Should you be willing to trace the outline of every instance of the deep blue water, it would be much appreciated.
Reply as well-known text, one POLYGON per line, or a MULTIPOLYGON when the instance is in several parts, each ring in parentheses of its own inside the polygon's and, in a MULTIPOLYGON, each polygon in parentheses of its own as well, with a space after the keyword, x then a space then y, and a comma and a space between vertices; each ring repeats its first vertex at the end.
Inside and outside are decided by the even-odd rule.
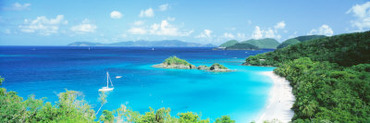
POLYGON ((16 91, 21 96, 25 98, 31 94, 35 94, 36 98, 47 97, 46 101, 54 102, 58 100, 57 94, 66 90, 64 89, 80 91, 85 95, 85 99, 97 110, 100 105, 98 101, 98 89, 106 85, 106 71, 109 71, 115 88, 114 91, 108 93, 108 103, 101 108, 110 110, 119 108, 120 104, 124 104, 136 111, 143 113, 149 111, 149 107, 156 109, 163 107, 170 107, 173 115, 175 115, 179 112, 185 112, 189 111, 201 113, 203 119, 209 118, 212 120, 223 115, 229 115, 238 122, 251 121, 264 106, 266 101, 269 89, 272 85, 269 78, 259 74, 262 71, 270 71, 274 69, 273 67, 263 67, 243 66, 239 65, 249 56, 273 50, 239 51, 215 51, 210 48, 154 48, 133 48, 111 47, 92 47, 89 51, 87 47, 8 47, 2 46, 0 49, 0 74, 5 80, 2 86, 11 91, 16 91), (166 58, 173 55, 185 59, 189 62, 196 65, 206 65, 210 66, 213 63, 220 63, 231 69, 237 70, 235 72, 223 73, 217 73, 195 70, 181 70, 153 68, 150 65, 161 63, 166 58), (117 80, 115 76, 124 76, 117 80))

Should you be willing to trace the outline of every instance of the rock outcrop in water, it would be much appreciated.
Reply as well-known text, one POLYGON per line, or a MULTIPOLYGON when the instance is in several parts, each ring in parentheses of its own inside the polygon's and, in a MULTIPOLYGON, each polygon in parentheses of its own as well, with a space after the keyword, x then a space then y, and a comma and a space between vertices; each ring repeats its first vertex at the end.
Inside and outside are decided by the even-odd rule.
POLYGON ((201 65, 197 67, 196 66, 189 63, 185 60, 179 58, 175 56, 170 56, 172 57, 166 58, 164 62, 156 65, 151 66, 154 67, 158 68, 175 69, 193 69, 204 70, 212 72, 230 72, 233 71, 220 64, 216 63, 209 67, 205 65, 201 65))
POLYGON ((216 72, 230 72, 233 71, 220 64, 216 63, 214 63, 209 69, 209 71, 216 72))
POLYGON ((196 69, 196 66, 189 63, 185 60, 179 58, 175 56, 170 56, 172 57, 167 58, 163 63, 155 65, 152 66, 154 67, 161 68, 165 68, 180 69, 196 69))

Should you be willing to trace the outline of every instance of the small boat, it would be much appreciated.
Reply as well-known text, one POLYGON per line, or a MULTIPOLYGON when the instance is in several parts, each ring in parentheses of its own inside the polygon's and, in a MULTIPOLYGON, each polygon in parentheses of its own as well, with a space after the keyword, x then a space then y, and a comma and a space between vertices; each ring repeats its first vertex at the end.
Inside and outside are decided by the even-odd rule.
POLYGON ((118 79, 123 77, 122 76, 117 76, 114 78, 118 79))
POLYGON ((106 87, 102 87, 102 88, 98 90, 104 92, 107 91, 112 91, 114 88, 111 80, 108 72, 107 73, 107 86, 106 87), (109 82, 110 82, 112 87, 109 87, 109 82))

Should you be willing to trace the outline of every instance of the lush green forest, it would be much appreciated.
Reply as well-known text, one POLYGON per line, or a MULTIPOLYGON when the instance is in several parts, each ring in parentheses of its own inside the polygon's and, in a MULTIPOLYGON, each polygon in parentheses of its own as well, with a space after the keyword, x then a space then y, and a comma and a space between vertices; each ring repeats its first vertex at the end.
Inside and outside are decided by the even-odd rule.
POLYGON ((370 108, 369 104, 370 96, 370 71, 370 31, 367 32, 346 34, 323 38, 310 40, 280 49, 271 52, 248 57, 245 64, 252 65, 264 65, 277 66, 274 72, 290 81, 296 100, 292 108, 295 113, 292 122, 370 122, 370 108))
POLYGON ((252 39, 245 41, 241 42, 242 44, 247 43, 255 46, 261 49, 276 49, 277 47, 280 43, 274 39, 269 38, 265 38, 263 39, 252 39))
POLYGON ((278 45, 277 49, 283 48, 288 46, 291 45, 297 44, 301 42, 300 41, 294 38, 293 39, 289 39, 283 42, 279 45, 278 45))
POLYGON ((294 38, 289 39, 283 42, 279 45, 278 44, 277 49, 283 48, 289 46, 289 45, 293 45, 298 43, 303 42, 310 40, 324 38, 327 36, 321 35, 308 35, 306 36, 301 36, 294 38))
MULTIPOLYGON (((83 98, 83 96, 80 92, 67 90, 65 92, 58 94, 59 100, 54 105, 49 102, 44 102, 44 99, 35 99, 33 95, 29 96, 26 101, 22 97, 18 96, 16 92, 12 91, 8 91, 4 88, 0 88, 0 122, 4 123, 13 122, 33 122, 63 122, 80 123, 99 122, 110 123, 123 121, 127 122, 142 123, 209 123, 211 119, 201 119, 201 116, 196 113, 190 112, 183 113, 179 113, 175 116, 170 116, 171 108, 162 108, 155 110, 149 107, 149 112, 146 112, 143 114, 126 107, 125 105, 121 105, 118 109, 112 111, 106 110, 102 111, 102 115, 100 117, 96 117, 98 113, 93 110, 91 105, 86 102, 83 98)), ((215 123, 233 123, 236 121, 231 120, 229 116, 222 116, 222 117, 215 119, 215 123)), ((106 102, 106 95, 102 92, 100 98, 101 105, 104 105, 106 102)), ((4 79, 0 77, 0 86, 4 79)))

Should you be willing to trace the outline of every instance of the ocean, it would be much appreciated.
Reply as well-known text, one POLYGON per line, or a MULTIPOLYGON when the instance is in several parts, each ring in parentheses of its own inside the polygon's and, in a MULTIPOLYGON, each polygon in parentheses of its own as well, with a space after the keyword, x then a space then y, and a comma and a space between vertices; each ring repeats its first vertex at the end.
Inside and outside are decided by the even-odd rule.
POLYGON ((273 50, 236 51, 212 50, 212 48, 173 48, 157 47, 153 48, 137 47, 64 47, 39 46, 0 46, 0 77, 6 78, 1 87, 5 88, 9 91, 16 91, 18 94, 26 99, 28 95, 34 94, 38 98, 46 97, 45 101, 54 102, 58 100, 57 94, 66 90, 73 90, 82 92, 85 100, 94 107, 96 112, 100 105, 98 100, 99 94, 98 89, 106 85, 106 72, 109 72, 114 85, 114 91, 107 93, 107 103, 102 108, 102 110, 111 110, 119 108, 121 103, 141 113, 149 111, 149 107, 156 109, 163 107, 170 107, 172 115, 176 115, 180 112, 186 112, 190 111, 200 114, 202 119, 210 118, 212 122, 217 118, 223 115, 228 115, 238 122, 248 122, 254 120, 257 115, 264 107, 267 101, 269 88, 272 87, 271 79, 259 73, 265 71, 272 71, 274 67, 241 66, 247 56, 268 52, 273 50), (210 66, 214 63, 219 63, 231 69, 236 70, 236 72, 218 73, 196 70, 164 69, 151 67, 152 65, 161 63, 170 56, 176 56, 186 60, 192 64, 197 65, 206 65, 210 66), (116 76, 122 76, 122 78, 116 78, 116 76))

